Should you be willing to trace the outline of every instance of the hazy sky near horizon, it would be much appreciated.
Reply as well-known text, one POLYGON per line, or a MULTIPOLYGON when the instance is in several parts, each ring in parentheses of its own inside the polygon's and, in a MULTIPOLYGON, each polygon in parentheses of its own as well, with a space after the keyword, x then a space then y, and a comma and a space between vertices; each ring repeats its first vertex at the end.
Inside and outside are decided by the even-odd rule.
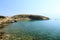
POLYGON ((60 0, 0 0, 0 15, 13 16, 11 15, 22 14, 34 14, 47 16, 53 19, 53 18, 56 19, 60 19, 60 0))

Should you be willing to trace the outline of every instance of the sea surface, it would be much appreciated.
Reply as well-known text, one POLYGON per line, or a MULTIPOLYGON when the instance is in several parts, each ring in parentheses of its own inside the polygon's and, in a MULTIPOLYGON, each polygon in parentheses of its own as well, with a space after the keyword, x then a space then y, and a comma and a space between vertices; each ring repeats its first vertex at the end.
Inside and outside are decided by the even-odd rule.
POLYGON ((7 26, 4 30, 5 33, 10 34, 14 34, 12 35, 16 34, 15 37, 20 39, 15 39, 17 40, 60 40, 60 20, 35 20, 33 21, 21 21, 13 23, 7 26))

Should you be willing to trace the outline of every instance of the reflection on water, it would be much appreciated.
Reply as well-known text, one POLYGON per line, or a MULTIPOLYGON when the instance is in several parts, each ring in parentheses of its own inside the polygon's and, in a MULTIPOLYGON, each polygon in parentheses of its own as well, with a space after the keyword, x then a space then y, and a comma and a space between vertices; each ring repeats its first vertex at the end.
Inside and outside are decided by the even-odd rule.
MULTIPOLYGON (((10 39, 8 40, 60 40, 60 20, 47 20, 43 21, 22 21, 15 23, 12 24, 8 26, 4 29, 3 30, 5 33, 7 38, 8 37, 10 39)), ((9 39, 7 39, 5 39, 7 40, 9 39)))

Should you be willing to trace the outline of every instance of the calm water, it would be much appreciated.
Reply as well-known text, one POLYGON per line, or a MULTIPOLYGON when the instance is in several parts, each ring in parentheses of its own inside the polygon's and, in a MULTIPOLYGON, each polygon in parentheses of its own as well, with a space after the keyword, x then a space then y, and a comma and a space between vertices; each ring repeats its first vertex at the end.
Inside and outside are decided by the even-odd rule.
POLYGON ((60 20, 47 20, 43 21, 22 21, 15 23, 11 24, 3 30, 7 33, 15 34, 19 36, 20 37, 24 36, 23 37, 25 36, 26 37, 31 36, 29 37, 33 39, 30 40, 60 40, 60 20), (27 34, 29 36, 26 36, 27 34))

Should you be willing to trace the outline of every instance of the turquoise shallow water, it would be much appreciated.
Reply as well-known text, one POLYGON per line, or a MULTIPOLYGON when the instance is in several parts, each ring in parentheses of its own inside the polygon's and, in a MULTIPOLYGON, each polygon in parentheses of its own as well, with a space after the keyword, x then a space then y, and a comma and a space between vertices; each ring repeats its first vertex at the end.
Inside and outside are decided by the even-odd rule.
POLYGON ((4 29, 4 30, 6 33, 10 33, 19 35, 20 38, 23 34, 24 37, 24 35, 28 35, 32 37, 33 39, 31 40, 60 40, 60 20, 47 20, 39 21, 35 20, 37 21, 22 21, 11 24, 4 29))

